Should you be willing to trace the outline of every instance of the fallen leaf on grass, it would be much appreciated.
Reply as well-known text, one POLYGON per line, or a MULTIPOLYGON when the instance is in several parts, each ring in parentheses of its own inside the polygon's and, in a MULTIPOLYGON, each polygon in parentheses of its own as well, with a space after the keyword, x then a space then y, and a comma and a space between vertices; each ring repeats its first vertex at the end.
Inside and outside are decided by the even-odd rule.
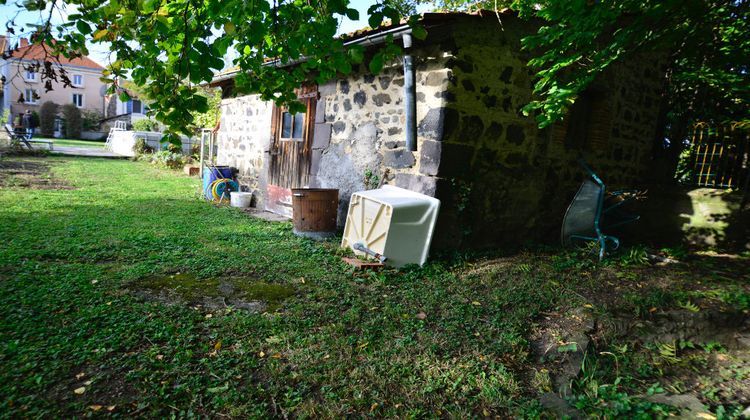
POLYGON ((209 313, 205 315, 205 318, 208 319, 212 318, 213 315, 210 313, 209 313))
POLYGON ((89 381, 84 382, 84 385, 88 386, 91 385, 92 381, 91 380, 87 380, 89 381))
POLYGON ((89 408, 90 409, 93 411, 98 411, 102 409, 104 407, 100 405, 90 405, 89 408))
POLYGON ((116 408, 116 405, 111 405, 107 407, 107 410, 111 412, 112 411, 116 408))
POLYGON ((79 387, 74 390, 74 393, 78 395, 82 395, 84 392, 85 394, 86 388, 84 387, 79 387))
POLYGON ((98 283, 98 280, 92 280, 91 283, 93 285, 98 283))
POLYGON ((228 390, 228 384, 224 384, 223 386, 208 388, 207 391, 209 393, 219 393, 228 390))
POLYGON ((481 306, 482 304, 480 302, 476 301, 472 301, 471 304, 475 306, 481 306))
POLYGON ((270 357, 277 359, 279 359, 283 356, 279 353, 275 353, 275 354, 270 357))
POLYGON ((214 350, 219 351, 221 349, 222 345, 222 341, 220 340, 214 344, 214 350))
POLYGON ((164 356, 165 355, 159 354, 157 356, 156 354, 156 359, 159 360, 163 360, 164 356))
POLYGON ((373 403, 370 408, 370 413, 374 412, 374 410, 380 405, 377 403, 373 403))
POLYGON ((261 358, 265 357, 265 353, 262 351, 260 351, 258 355, 259 355, 260 359, 261 358))
POLYGON ((419 312, 416 316, 417 319, 423 320, 427 318, 427 317, 426 313, 422 312, 419 312))
POLYGON ((76 379, 80 379, 86 375, 84 372, 82 372, 76 375, 76 379))

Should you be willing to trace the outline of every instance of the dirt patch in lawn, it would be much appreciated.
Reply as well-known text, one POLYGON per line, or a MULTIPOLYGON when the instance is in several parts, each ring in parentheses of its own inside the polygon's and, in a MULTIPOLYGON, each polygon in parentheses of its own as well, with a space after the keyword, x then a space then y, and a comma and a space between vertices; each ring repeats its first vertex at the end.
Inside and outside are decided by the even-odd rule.
POLYGON ((183 304, 208 310, 229 308, 230 307, 255 312, 269 312, 277 310, 283 301, 296 293, 293 287, 263 282, 252 279, 235 277, 202 279, 188 273, 177 273, 164 276, 154 276, 141 279, 131 284, 129 288, 133 293, 147 299, 176 304, 183 304))
POLYGON ((46 163, 37 161, 23 160, 0 160, 0 188, 26 188, 51 190, 55 189, 68 190, 75 189, 74 187, 67 185, 62 181, 54 177, 50 171, 50 166, 46 163))

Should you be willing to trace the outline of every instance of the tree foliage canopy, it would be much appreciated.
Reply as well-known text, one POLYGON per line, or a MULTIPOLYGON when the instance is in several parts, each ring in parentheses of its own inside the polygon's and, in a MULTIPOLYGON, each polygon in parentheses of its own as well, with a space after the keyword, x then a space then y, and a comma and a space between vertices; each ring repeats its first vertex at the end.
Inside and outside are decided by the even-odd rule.
MULTIPOLYGON (((55 25, 44 19, 33 29, 36 43, 47 43, 52 54, 71 56, 87 53, 86 42, 107 43, 116 58, 109 65, 104 78, 111 82, 127 76, 142 88, 157 119, 171 127, 173 133, 190 131, 196 116, 209 110, 208 98, 195 85, 211 80, 214 73, 225 66, 223 58, 231 48, 237 52, 233 65, 240 70, 235 80, 237 92, 258 92, 264 99, 293 105, 297 102, 294 90, 307 80, 322 82, 349 71, 366 60, 362 46, 344 46, 344 40, 336 37, 339 17, 359 18, 357 10, 349 7, 348 0, 324 0, 314 3, 298 0, 251 1, 241 0, 65 0, 36 0, 23 3, 25 9, 46 11, 75 6, 66 23, 55 25), (283 65, 300 62, 296 67, 283 65)), ((522 44, 534 55, 529 64, 538 71, 535 89, 536 99, 524 108, 544 127, 556 121, 597 76, 618 60, 648 51, 650 58, 662 60, 668 77, 669 103, 673 118, 718 120, 746 118, 750 100, 748 69, 750 42, 748 34, 749 0, 490 0, 478 3, 461 0, 390 0, 377 3, 368 9, 369 26, 380 27, 386 20, 397 21, 403 13, 413 12, 417 3, 428 3, 447 9, 511 7, 523 17, 541 19, 539 32, 525 38, 522 44)), ((378 72, 386 59, 400 53, 396 44, 389 44, 367 60, 371 70, 378 72)), ((418 29, 416 15, 408 20, 418 29)))
MULTIPOLYGON (((156 118, 171 127, 173 135, 180 131, 188 134, 196 114, 208 111, 208 98, 195 86, 211 80, 215 72, 225 67, 224 57, 231 47, 238 53, 233 64, 241 70, 235 82, 238 92, 257 92, 265 99, 298 106, 294 90, 307 80, 326 81, 340 74, 346 74, 365 59, 363 48, 358 46, 344 47, 344 40, 337 38, 338 19, 344 16, 358 19, 358 10, 348 7, 348 0, 322 0, 313 4, 302 0, 285 1, 203 0, 113 0, 102 2, 95 0, 37 0, 24 2, 22 8, 45 12, 39 24, 33 27, 33 42, 47 44, 51 56, 59 54, 69 57, 88 53, 87 42, 106 43, 116 58, 106 68, 104 80, 111 83, 126 77, 141 87, 156 118), (50 17, 60 9, 74 12, 67 15, 67 22, 55 26, 46 16, 48 10, 50 17), (297 62, 305 58, 299 66, 286 67, 282 64, 297 62)), ((398 21, 399 13, 393 6, 379 3, 369 8, 369 25, 377 28, 388 18, 398 21)), ((369 63, 372 70, 378 71, 387 56, 396 54, 400 51, 392 45, 376 54, 369 63)), ((15 26, 12 21, 6 26, 13 32, 15 26)), ((122 92, 123 100, 127 99, 127 92, 122 92)))

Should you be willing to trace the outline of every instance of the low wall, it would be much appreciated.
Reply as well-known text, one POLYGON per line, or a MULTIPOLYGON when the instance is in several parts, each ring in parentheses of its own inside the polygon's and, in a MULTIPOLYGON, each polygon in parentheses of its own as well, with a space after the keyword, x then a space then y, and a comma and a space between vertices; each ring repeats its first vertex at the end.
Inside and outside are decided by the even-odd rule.
MULTIPOLYGON (((129 131, 116 131, 112 133, 112 138, 110 144, 110 150, 114 153, 124 156, 134 157, 135 155, 133 148, 136 142, 140 138, 145 138, 147 144, 156 151, 166 149, 167 144, 161 142, 163 134, 156 132, 129 131)), ((199 143, 199 140, 182 136, 182 153, 189 156, 193 144, 199 143)))
POLYGON ((103 139, 107 137, 107 133, 105 132, 93 131, 82 131, 81 134, 81 139, 88 140, 99 140, 103 139))

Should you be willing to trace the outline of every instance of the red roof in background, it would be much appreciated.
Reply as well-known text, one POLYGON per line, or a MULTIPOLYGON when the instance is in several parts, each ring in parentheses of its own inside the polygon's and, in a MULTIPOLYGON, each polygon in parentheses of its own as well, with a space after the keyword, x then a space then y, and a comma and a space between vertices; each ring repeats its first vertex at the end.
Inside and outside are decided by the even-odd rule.
POLYGON ((46 61, 44 60, 51 58, 49 61, 58 62, 62 65, 69 65, 88 68, 96 70, 102 70, 105 68, 88 57, 84 56, 79 58, 69 59, 61 55, 54 57, 49 56, 42 45, 33 44, 31 45, 21 47, 16 50, 10 50, 9 52, 13 58, 17 59, 46 61))

